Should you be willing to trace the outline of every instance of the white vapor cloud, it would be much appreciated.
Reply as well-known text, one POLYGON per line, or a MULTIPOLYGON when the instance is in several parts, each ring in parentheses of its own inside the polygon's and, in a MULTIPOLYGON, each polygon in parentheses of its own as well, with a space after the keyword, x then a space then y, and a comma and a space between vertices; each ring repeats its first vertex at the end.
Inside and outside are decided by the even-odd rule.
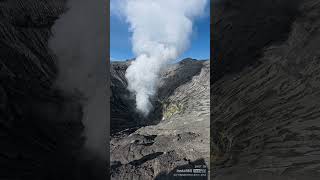
POLYGON ((132 43, 133 51, 136 55, 136 59, 128 68, 126 72, 126 77, 128 81, 128 88, 136 97, 136 107, 138 111, 145 115, 149 113, 152 108, 152 105, 149 98, 156 94, 159 71, 168 63, 175 60, 188 48, 193 26, 193 19, 203 14, 207 0, 123 0, 125 1, 111 2, 113 5, 112 13, 120 12, 126 19, 130 26, 130 31, 132 31, 132 43))
POLYGON ((86 100, 83 104, 84 110, 83 122, 85 127, 86 147, 93 151, 100 153, 103 157, 105 154, 105 140, 107 132, 107 124, 106 105, 107 101, 106 92, 106 70, 107 66, 106 47, 106 40, 107 28, 106 30, 107 9, 105 0, 68 0, 67 5, 68 10, 61 15, 52 28, 53 36, 49 41, 49 47, 57 57, 58 65, 58 76, 56 83, 58 87, 70 93, 79 92, 83 95, 86 100))

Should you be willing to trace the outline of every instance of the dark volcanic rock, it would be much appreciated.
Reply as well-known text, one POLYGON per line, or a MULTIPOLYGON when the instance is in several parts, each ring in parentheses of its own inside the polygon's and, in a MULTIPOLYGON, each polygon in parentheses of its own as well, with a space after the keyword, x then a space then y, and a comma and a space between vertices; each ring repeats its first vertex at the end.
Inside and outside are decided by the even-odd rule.
MULTIPOLYGON (((297 8, 300 17, 291 16, 287 18, 284 25, 290 27, 288 38, 282 42, 271 45, 262 43, 265 37, 271 40, 280 38, 271 34, 268 28, 264 29, 256 35, 259 39, 247 37, 238 37, 244 34, 255 34, 259 28, 269 26, 249 21, 239 22, 247 32, 243 32, 236 23, 223 31, 224 26, 216 22, 214 26, 218 29, 219 37, 225 37, 225 39, 215 39, 219 44, 225 44, 225 46, 220 46, 215 57, 223 56, 222 61, 226 59, 226 63, 240 63, 243 68, 236 73, 230 73, 222 69, 225 74, 211 84, 211 178, 219 180, 252 179, 277 179, 281 180, 298 179, 319 179, 320 157, 320 132, 319 105, 320 93, 320 73, 320 53, 319 49, 320 39, 320 0, 306 0, 300 2, 297 8), (232 39, 236 41, 240 38, 244 38, 242 45, 230 44, 226 39, 232 39), (251 44, 253 45, 250 53, 241 50, 251 44), (261 57, 253 58, 252 52, 261 52, 261 57), (243 59, 259 62, 254 65, 249 65, 243 59), (233 56, 224 53, 228 51, 236 53, 243 52, 233 56), (262 52, 260 45, 265 46, 262 52), (237 32, 231 35, 229 31, 237 32), (228 42, 231 47, 227 47, 228 42)), ((221 22, 232 17, 233 11, 225 9, 221 16, 221 22)), ((272 11, 262 19, 270 18, 281 21, 283 17, 281 13, 273 17, 272 11)), ((247 18, 247 12, 238 13, 238 17, 233 20, 247 18)), ((254 12, 253 16, 259 18, 259 8, 249 10, 254 12)), ((283 8, 274 4, 273 9, 280 12, 283 8)), ((275 35, 280 35, 289 29, 283 31, 274 31, 275 35)), ((238 5, 239 9, 246 8, 246 3, 238 5)), ((245 1, 255 4, 265 2, 255 1, 245 1)), ((279 29, 275 23, 272 28, 279 29)), ((238 3, 228 3, 232 6, 238 3)))

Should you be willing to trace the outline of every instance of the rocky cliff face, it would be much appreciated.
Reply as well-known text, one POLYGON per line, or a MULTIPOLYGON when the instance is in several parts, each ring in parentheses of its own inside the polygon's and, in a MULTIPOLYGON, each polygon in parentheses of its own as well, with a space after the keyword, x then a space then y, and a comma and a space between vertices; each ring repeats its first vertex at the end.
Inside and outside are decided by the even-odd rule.
POLYGON ((217 49, 214 53, 213 73, 218 68, 224 67, 219 71, 221 76, 212 78, 211 93, 211 173, 212 179, 300 179, 319 179, 319 157, 320 137, 319 130, 320 126, 319 111, 320 106, 319 102, 320 96, 319 91, 320 53, 319 49, 320 39, 320 0, 308 0, 296 2, 278 1, 252 1, 246 0, 243 4, 239 4, 227 1, 221 1, 212 8, 218 13, 212 25, 216 35, 213 40, 217 49), (250 5, 259 4, 256 8, 250 5), (227 71, 228 68, 233 70, 227 71))
POLYGON ((111 117, 111 127, 114 131, 111 140, 111 175, 113 179, 161 179, 173 175, 169 172, 175 168, 196 163, 205 165, 209 165, 209 126, 210 98, 209 89, 210 61, 199 61, 190 59, 186 59, 176 64, 169 65, 161 72, 158 94, 153 98, 154 109, 148 117, 144 118, 137 114, 135 110, 134 102, 130 94, 126 89, 127 82, 124 76, 126 69, 131 62, 113 62, 111 70, 111 79, 112 95, 111 104, 112 110, 111 117))
POLYGON ((55 57, 46 46, 51 35, 50 29, 54 22, 65 10, 65 0, 11 0, 9 1, 0 1, 0 97, 0 144, 1 148, 0 153, 0 179, 94 179, 105 177, 105 162, 97 159, 83 148, 84 141, 83 134, 84 127, 82 121, 82 104, 77 96, 68 94, 57 89, 53 86, 57 73, 55 57))

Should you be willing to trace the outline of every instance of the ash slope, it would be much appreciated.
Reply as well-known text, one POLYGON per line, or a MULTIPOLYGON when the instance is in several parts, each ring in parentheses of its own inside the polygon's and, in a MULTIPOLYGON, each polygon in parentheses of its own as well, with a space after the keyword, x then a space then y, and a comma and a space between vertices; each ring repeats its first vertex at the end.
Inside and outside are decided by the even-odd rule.
POLYGON ((162 71, 158 94, 153 100, 155 108, 148 118, 143 118, 136 114, 134 108, 134 102, 131 98, 130 93, 125 89, 127 84, 124 74, 130 62, 113 62, 111 65, 111 87, 113 92, 111 102, 112 112, 111 129, 119 129, 114 131, 111 141, 111 170, 113 179, 151 179, 165 177, 172 170, 177 167, 189 164, 197 160, 202 164, 208 164, 209 160, 209 155, 210 121, 209 117, 210 109, 210 61, 198 61, 190 59, 186 59, 176 64, 170 65, 162 71))
MULTIPOLYGON (((281 14, 276 15, 271 12, 265 12, 265 16, 256 21, 236 21, 247 18, 247 14, 240 12, 235 8, 229 8, 221 6, 215 6, 223 10, 220 15, 220 19, 213 24, 220 33, 220 37, 213 40, 219 49, 215 52, 227 59, 227 63, 234 63, 235 68, 238 63, 242 63, 242 69, 226 73, 211 84, 211 116, 211 173, 211 178, 219 180, 252 179, 267 180, 271 179, 282 180, 297 179, 302 180, 319 179, 320 161, 320 112, 320 93, 320 53, 319 49, 320 39, 320 0, 303 0, 297 4, 284 1, 284 5, 289 4, 294 5, 299 16, 289 16, 290 21, 286 20, 282 23, 289 25, 288 33, 281 33, 288 38, 279 40, 272 34, 280 28, 273 25, 274 31, 269 31, 273 21, 265 21, 265 28, 261 29, 260 24, 264 20, 272 19, 281 22, 281 14), (237 45, 223 48, 221 44, 228 44, 229 39, 234 37, 234 43, 250 41, 249 45, 244 42, 242 47, 249 52, 238 51, 237 45), (232 52, 238 59, 228 59, 226 51, 232 52), (271 36, 278 40, 271 43, 263 36, 271 36), (255 65, 248 65, 246 58, 256 61, 255 65), (252 56, 251 52, 259 52, 260 56, 252 56), (223 28, 225 24, 230 24, 233 28, 223 28), (237 32, 238 36, 232 36, 230 31, 237 32), (252 33, 254 36, 241 36, 252 33), (242 37, 247 37, 243 41, 242 37)), ((229 7, 233 5, 239 7, 238 9, 246 9, 249 2, 262 3, 251 0, 246 0, 244 4, 229 3, 229 7)), ((260 13, 259 9, 250 9, 253 20, 260 13)), ((282 12, 283 7, 270 4, 273 9, 282 12)), ((276 3, 281 1, 262 1, 266 3, 276 3)))

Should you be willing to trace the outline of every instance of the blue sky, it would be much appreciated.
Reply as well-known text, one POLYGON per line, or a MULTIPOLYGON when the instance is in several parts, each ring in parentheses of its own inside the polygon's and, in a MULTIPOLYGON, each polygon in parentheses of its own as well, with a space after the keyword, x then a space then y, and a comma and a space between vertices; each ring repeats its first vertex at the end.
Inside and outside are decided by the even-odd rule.
MULTIPOLYGON (((194 21, 193 32, 191 39, 191 43, 189 48, 176 60, 181 60, 181 59, 189 57, 197 59, 209 59, 210 55, 210 7, 208 2, 206 8, 205 13, 202 17, 198 18, 194 21)), ((131 38, 131 32, 129 32, 129 28, 128 24, 124 20, 124 19, 112 13, 110 15, 110 56, 111 60, 124 60, 133 58, 134 54, 132 53, 131 38)))

